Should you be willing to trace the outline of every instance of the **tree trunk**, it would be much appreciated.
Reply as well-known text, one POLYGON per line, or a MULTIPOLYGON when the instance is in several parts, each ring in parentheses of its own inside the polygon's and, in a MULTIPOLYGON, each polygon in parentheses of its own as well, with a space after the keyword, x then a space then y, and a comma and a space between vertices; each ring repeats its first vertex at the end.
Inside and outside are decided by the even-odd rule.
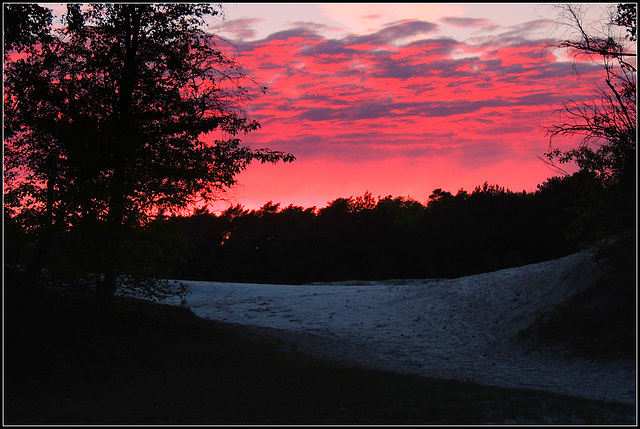
POLYGON ((27 268, 26 277, 25 279, 27 283, 35 286, 41 281, 42 275, 53 238, 54 218, 53 219, 54 188, 55 184, 53 180, 47 179, 47 185, 46 220, 42 233, 39 238, 30 264, 27 268))
POLYGON ((97 284, 96 289, 96 293, 99 300, 106 303, 110 301, 113 297, 117 289, 117 283, 118 273, 117 264, 114 262, 110 269, 107 270, 104 274, 104 278, 100 280, 97 284))
POLYGON ((137 60, 138 40, 140 28, 141 12, 136 5, 123 5, 126 30, 124 45, 125 45, 125 55, 121 79, 119 83, 119 98, 117 108, 118 115, 116 123, 119 124, 118 129, 114 130, 113 149, 113 175, 110 186, 110 197, 108 213, 108 220, 110 232, 106 245, 108 249, 109 261, 105 261, 107 266, 102 281, 98 282, 96 293, 102 301, 109 301, 114 295, 117 289, 118 269, 118 261, 120 257, 121 242, 123 230, 125 202, 125 179, 124 166, 131 162, 129 158, 129 136, 126 135, 130 121, 129 114, 137 79, 137 60))

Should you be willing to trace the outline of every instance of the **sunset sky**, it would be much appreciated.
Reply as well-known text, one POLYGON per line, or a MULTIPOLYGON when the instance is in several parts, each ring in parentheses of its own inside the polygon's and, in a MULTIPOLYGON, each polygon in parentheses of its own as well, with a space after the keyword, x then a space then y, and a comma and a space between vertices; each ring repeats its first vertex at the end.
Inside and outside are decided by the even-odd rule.
POLYGON ((219 25, 219 35, 234 43, 237 59, 249 76, 268 88, 266 95, 256 93, 247 113, 262 123, 262 129, 243 137, 244 144, 291 152, 298 159, 290 164, 254 164, 238 176, 239 186, 230 191, 223 208, 239 203, 252 210, 268 202, 320 208, 339 197, 359 196, 369 191, 375 196, 409 196, 423 203, 436 187, 455 193, 462 188, 469 192, 486 181, 517 191, 535 191, 537 185, 556 174, 539 159, 550 143, 540 127, 558 120, 557 110, 565 99, 588 96, 602 77, 596 64, 582 64, 579 78, 572 72, 571 63, 546 47, 552 40, 553 26, 543 18, 555 18, 551 5, 516 4, 225 4, 226 20, 219 25))
MULTIPOLYGON (((548 20, 558 17, 551 4, 383 4, 240 3, 222 5, 227 19, 212 22, 210 28, 233 45, 232 51, 248 76, 269 89, 262 95, 255 84, 247 115, 260 121, 262 129, 242 137, 243 143, 254 148, 264 147, 293 153, 297 159, 292 164, 253 164, 238 176, 239 185, 227 192, 227 199, 213 209, 223 210, 233 203, 255 210, 268 202, 320 208, 339 197, 359 196, 368 191, 375 196, 407 196, 424 203, 436 187, 455 194, 461 187, 469 192, 486 181, 517 191, 535 191, 538 184, 557 174, 539 159, 550 145, 542 127, 560 121, 557 111, 568 98, 578 100, 593 94, 596 84, 603 84, 602 68, 593 63, 578 64, 579 77, 572 71, 572 62, 547 46, 563 36, 548 20)), ((558 141, 560 149, 569 143, 558 141)))

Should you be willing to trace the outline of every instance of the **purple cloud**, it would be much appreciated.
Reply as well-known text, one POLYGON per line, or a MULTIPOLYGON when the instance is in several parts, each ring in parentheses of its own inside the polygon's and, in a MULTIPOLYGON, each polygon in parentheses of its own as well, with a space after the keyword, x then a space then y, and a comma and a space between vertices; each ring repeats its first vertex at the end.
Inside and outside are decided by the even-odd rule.
POLYGON ((403 39, 405 38, 423 34, 427 34, 435 32, 439 27, 435 24, 428 22, 416 20, 401 20, 390 24, 376 33, 375 34, 380 37, 389 42, 403 39))
POLYGON ((222 32, 231 33, 241 39, 250 39, 255 37, 256 33, 252 27, 255 24, 264 21, 263 19, 255 18, 242 18, 240 19, 235 19, 232 21, 225 21, 220 24, 220 29, 222 32))
POLYGON ((460 28, 469 28, 469 27, 487 31, 491 31, 499 28, 499 25, 489 20, 485 19, 479 19, 459 17, 445 17, 439 20, 445 24, 460 28))

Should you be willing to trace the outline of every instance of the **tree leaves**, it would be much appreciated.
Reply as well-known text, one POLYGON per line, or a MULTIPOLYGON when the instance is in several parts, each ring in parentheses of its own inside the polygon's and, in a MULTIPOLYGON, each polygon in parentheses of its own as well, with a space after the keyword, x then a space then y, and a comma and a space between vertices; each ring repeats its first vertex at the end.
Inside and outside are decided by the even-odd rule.
MULTIPOLYGON (((238 135, 256 131, 261 125, 245 116, 244 107, 249 100, 243 84, 248 81, 239 64, 216 46, 217 40, 207 29, 208 21, 220 11, 210 4, 69 4, 60 29, 50 29, 51 13, 40 6, 9 5, 15 19, 9 21, 8 48, 24 53, 20 56, 5 56, 6 153, 5 168, 9 171, 7 189, 12 194, 13 212, 21 212, 28 196, 40 204, 30 205, 50 214, 41 228, 65 231, 86 220, 107 222, 108 228, 119 231, 143 225, 149 217, 185 207, 201 198, 214 199, 219 191, 236 183, 235 176, 253 162, 292 162, 295 157, 288 153, 242 146, 238 135)), ((122 266, 127 256, 112 253, 104 262, 104 267, 122 266)))

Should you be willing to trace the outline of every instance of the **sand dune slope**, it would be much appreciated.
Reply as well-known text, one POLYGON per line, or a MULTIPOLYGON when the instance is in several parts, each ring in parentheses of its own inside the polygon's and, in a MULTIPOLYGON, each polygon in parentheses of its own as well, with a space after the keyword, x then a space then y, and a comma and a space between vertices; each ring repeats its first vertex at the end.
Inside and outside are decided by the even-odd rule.
POLYGON ((531 324, 540 313, 560 303, 593 283, 599 268, 588 250, 556 260, 451 280, 395 280, 372 282, 359 281, 298 286, 201 282, 188 282, 192 291, 185 302, 197 316, 244 325, 244 330, 255 334, 276 336, 286 340, 301 352, 369 367, 441 378, 474 381, 489 385, 536 389, 589 398, 634 403, 636 392, 635 363, 627 361, 602 362, 567 357, 543 351, 528 351, 516 338, 518 332, 531 324))

